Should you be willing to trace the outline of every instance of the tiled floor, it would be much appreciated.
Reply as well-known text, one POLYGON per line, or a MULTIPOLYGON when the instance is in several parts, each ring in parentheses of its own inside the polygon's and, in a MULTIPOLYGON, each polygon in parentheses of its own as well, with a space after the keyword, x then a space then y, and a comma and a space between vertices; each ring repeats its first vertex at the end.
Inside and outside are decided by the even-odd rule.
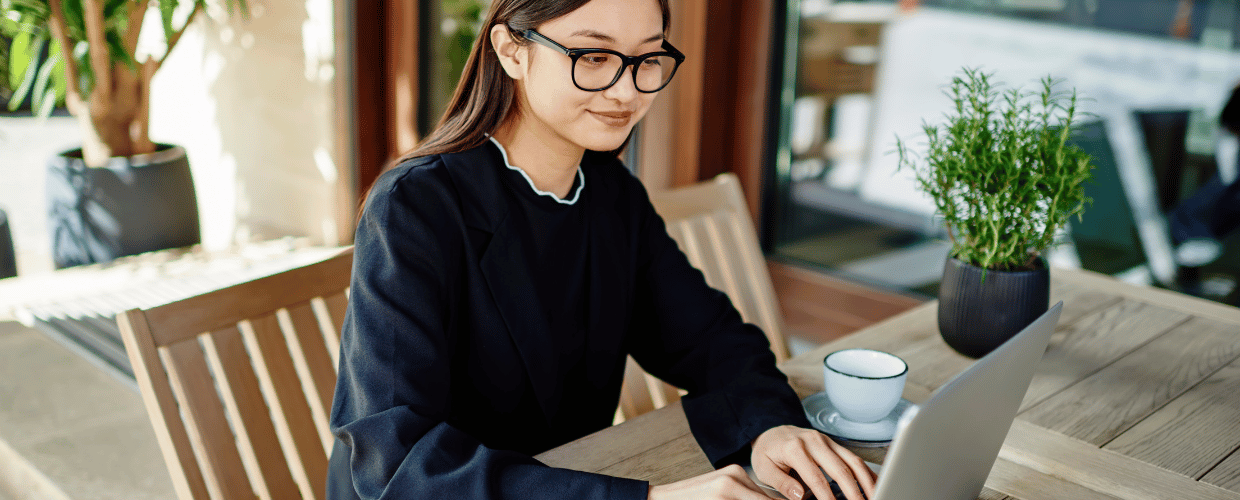
POLYGON ((0 402, 0 444, 14 454, 0 453, 0 499, 6 493, 15 498, 82 499, 171 499, 175 495, 146 412, 137 393, 72 352, 53 342, 41 333, 13 322, 0 322, 0 402))
POLYGON ((1 316, 20 317, 30 320, 49 315, 76 318, 114 314, 133 307, 147 307, 183 298, 319 260, 340 249, 307 246, 292 239, 257 244, 231 253, 167 252, 127 257, 108 265, 96 265, 0 280, 0 493, 0 500, 35 498, 52 500, 174 498, 171 483, 143 403, 132 381, 92 363, 81 345, 60 337, 53 337, 1 316))

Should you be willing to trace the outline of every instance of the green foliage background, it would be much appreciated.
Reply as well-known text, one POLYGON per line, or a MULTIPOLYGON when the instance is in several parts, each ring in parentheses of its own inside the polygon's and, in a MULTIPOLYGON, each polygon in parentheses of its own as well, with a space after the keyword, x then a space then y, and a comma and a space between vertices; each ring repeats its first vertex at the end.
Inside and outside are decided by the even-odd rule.
POLYGON ((446 66, 444 78, 449 85, 454 87, 459 79, 471 49, 490 2, 482 0, 444 0, 442 14, 444 19, 452 19, 456 29, 443 34, 444 38, 445 56, 448 62, 446 66))
POLYGON ((1040 92, 1029 92, 993 83, 993 75, 965 67, 944 92, 955 105, 942 125, 922 125, 929 145, 925 157, 918 157, 897 137, 900 168, 913 168, 921 189, 931 196, 953 242, 952 257, 986 269, 1019 270, 1036 268, 1039 255, 1053 244, 1058 230, 1074 215, 1079 216, 1091 200, 1085 196, 1083 183, 1092 177, 1091 157, 1069 142, 1072 124, 1077 115, 1077 93, 1055 92, 1057 82, 1048 77, 1042 80, 1040 92))
MULTIPOLYGON (((11 40, 0 73, 4 88, 10 89, 8 104, 10 110, 16 109, 31 92, 33 109, 45 117, 55 103, 64 103, 66 84, 60 47, 52 38, 49 26, 51 8, 48 0, 0 0, 0 41, 11 40), (44 61, 38 57, 47 45, 48 56, 44 61)), ((73 83, 83 96, 88 96, 94 85, 93 68, 89 62, 91 50, 106 50, 112 63, 136 68, 135 55, 126 48, 123 42, 130 12, 142 2, 149 1, 160 16, 165 42, 177 35, 187 27, 185 20, 177 27, 176 17, 182 4, 205 10, 206 0, 102 0, 101 12, 104 23, 104 47, 91 47, 87 39, 85 7, 82 0, 62 0, 62 15, 67 37, 72 45, 70 52, 78 70, 78 81, 73 83)), ((247 0, 224 0, 227 10, 248 14, 247 0)))
POLYGON ((7 110, 16 111, 32 91, 32 109, 44 117, 56 106, 63 106, 65 98, 65 82, 63 62, 61 62, 59 44, 49 41, 49 36, 41 26, 30 24, 31 16, 9 14, 16 11, 3 8, 8 0, 0 4, 0 99, 8 103, 7 110), (48 57, 44 60, 39 59, 45 49, 48 57))

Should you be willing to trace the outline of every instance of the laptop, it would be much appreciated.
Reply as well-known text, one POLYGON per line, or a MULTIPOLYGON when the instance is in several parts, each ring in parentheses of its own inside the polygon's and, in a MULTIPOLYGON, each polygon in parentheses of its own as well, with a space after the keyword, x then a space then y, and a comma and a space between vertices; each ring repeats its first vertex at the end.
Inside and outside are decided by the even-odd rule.
MULTIPOLYGON (((911 406, 898 421, 891 446, 881 467, 869 463, 879 474, 874 500, 919 500, 928 498, 948 500, 976 500, 981 491, 1014 419, 1061 314, 1063 302, 1059 302, 1015 336, 965 370, 939 389, 924 404, 911 406)), ((769 495, 782 499, 775 490, 763 485, 769 495)), ((845 498, 834 483, 831 487, 840 500, 845 498)))

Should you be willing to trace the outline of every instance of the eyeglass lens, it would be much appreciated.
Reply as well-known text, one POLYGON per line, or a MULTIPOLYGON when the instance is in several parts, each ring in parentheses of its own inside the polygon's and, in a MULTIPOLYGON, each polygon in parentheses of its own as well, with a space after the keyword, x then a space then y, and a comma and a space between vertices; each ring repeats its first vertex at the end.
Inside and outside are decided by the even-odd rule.
MULTIPOLYGON (((585 54, 579 57, 574 66, 574 80, 579 87, 589 90, 597 90, 610 86, 619 76, 623 63, 621 58, 613 54, 600 52, 585 54)), ((672 76, 676 63, 673 57, 664 55, 648 57, 636 64, 636 87, 643 91, 656 91, 665 85, 672 76)))

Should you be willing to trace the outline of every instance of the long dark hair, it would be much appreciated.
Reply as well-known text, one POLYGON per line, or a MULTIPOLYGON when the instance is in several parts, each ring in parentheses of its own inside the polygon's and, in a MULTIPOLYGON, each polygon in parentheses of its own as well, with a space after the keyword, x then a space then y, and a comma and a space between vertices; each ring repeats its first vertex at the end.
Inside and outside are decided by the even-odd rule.
MULTIPOLYGON (((494 0, 476 39, 457 86, 444 114, 435 128, 420 144, 401 158, 397 163, 413 158, 431 155, 464 151, 479 146, 486 140, 484 134, 493 133, 511 113, 519 113, 515 82, 503 71, 491 42, 490 31, 494 25, 505 25, 515 31, 537 28, 544 23, 574 11, 591 0, 494 0)), ((657 0, 662 11, 664 34, 670 24, 668 0, 657 0)), ((623 148, 623 144, 618 149, 608 153, 614 157, 623 148)), ((529 42, 519 37, 513 38, 522 45, 529 42)))

